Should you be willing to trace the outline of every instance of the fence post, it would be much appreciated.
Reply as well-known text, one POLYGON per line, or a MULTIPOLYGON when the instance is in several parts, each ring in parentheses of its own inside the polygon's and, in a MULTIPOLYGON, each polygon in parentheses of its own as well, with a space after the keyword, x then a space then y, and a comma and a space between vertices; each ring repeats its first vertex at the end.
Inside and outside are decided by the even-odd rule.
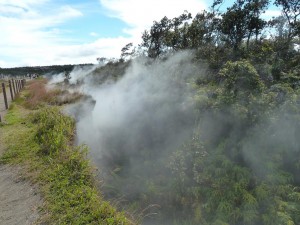
POLYGON ((20 91, 20 80, 18 78, 17 83, 17 88, 18 86, 17 90, 18 88, 18 94, 20 91))
POLYGON ((12 79, 12 83, 14 94, 15 97, 16 95, 16 90, 15 85, 15 81, 16 80, 12 79))
POLYGON ((4 99, 6 109, 8 109, 8 105, 7 98, 6 94, 5 85, 6 84, 2 83, 2 87, 4 99))
POLYGON ((18 80, 15 80, 16 90, 17 95, 19 91, 18 90, 18 80))
POLYGON ((12 88, 12 83, 10 79, 9 82, 9 86, 11 97, 12 102, 14 99, 12 88))

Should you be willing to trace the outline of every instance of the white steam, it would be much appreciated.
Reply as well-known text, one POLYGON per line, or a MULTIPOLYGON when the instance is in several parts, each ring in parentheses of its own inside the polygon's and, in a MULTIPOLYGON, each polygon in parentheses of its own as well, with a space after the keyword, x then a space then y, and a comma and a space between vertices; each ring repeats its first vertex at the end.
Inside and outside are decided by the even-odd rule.
POLYGON ((79 143, 86 143, 91 149, 91 153, 96 162, 106 154, 112 153, 115 154, 127 152, 133 153, 146 148, 153 152, 164 151, 171 148, 176 148, 187 136, 191 131, 192 116, 193 106, 192 95, 189 83, 191 78, 197 74, 200 69, 190 64, 192 56, 189 52, 185 52, 177 54, 163 62, 150 62, 145 59, 140 59, 133 61, 131 66, 127 70, 125 76, 115 83, 107 83, 94 87, 85 86, 84 90, 96 101, 95 107, 91 112, 79 119, 77 126, 78 138, 79 143))

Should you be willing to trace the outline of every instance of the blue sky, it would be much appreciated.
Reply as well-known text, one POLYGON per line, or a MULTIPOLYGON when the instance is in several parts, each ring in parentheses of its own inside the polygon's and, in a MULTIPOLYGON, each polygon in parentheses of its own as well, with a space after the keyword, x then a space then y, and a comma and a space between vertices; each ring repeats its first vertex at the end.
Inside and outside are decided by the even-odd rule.
MULTIPOLYGON (((64 64, 91 63, 96 63, 96 57, 119 57, 120 53, 120 49, 128 43, 132 42, 137 45, 141 42, 140 38, 143 31, 151 26, 152 22, 160 19, 165 15, 171 18, 179 15, 186 9, 194 15, 201 10, 206 9, 211 5, 212 0, 97 0, 0 0, 0 67, 7 67, 64 64)), ((267 12, 269 16, 274 15, 278 15, 278 10, 274 9, 267 12)), ((225 0, 226 4, 233 1, 225 0)))

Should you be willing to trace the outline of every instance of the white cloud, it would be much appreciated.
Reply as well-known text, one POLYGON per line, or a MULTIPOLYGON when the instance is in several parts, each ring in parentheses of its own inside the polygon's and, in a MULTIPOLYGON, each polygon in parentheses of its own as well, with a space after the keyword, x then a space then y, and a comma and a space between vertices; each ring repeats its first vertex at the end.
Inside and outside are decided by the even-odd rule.
POLYGON ((151 25, 154 20, 159 20, 163 17, 166 16, 171 18, 180 15, 185 10, 195 14, 206 8, 206 6, 203 1, 199 0, 184 0, 186 1, 179 0, 175 0, 171 1, 167 0, 99 0, 106 8, 110 10, 110 16, 119 18, 128 24, 134 27, 143 27, 151 25))
POLYGON ((25 9, 29 9, 32 5, 39 5, 49 2, 49 0, 1 0, 1 4, 2 6, 5 5, 9 6, 18 7, 25 9))
POLYGON ((58 49, 63 40, 60 35, 60 30, 54 27, 70 19, 82 16, 82 13, 78 10, 69 6, 62 6, 58 8, 55 7, 51 10, 43 10, 38 7, 46 6, 48 7, 51 5, 42 5, 48 2, 45 0, 24 0, 20 1, 16 0, 1 0, 0 9, 6 12, 0 14, 0 28, 1 32, 0 39, 0 58, 2 67, 21 66, 26 65, 49 64, 46 60, 55 55, 54 49, 58 49))
POLYGON ((154 20, 159 20, 165 16, 172 18, 180 15, 186 10, 194 15, 199 12, 207 8, 207 7, 203 0, 171 0, 173 1, 165 0, 100 0, 102 5, 108 9, 107 14, 112 17, 120 19, 132 27, 123 31, 132 35, 135 39, 140 38, 142 32, 151 26, 154 20))
MULTIPOLYGON (((91 42, 79 44, 75 44, 75 39, 68 39, 63 35, 69 31, 59 29, 59 26, 69 20, 83 16, 83 13, 76 8, 69 5, 54 5, 53 0, 0 0, 0 29, 1 33, 0 38, 0 67, 26 66, 60 64, 71 64, 96 62, 96 57, 119 57, 120 53, 120 49, 130 42, 138 45, 141 41, 141 34, 144 29, 149 28, 154 20, 159 20, 164 16, 171 18, 180 15, 185 9, 194 15, 205 8, 204 0, 175 0, 171 1, 167 0, 99 0, 100 4, 105 7, 107 15, 124 21, 130 28, 122 30, 127 35, 117 37, 105 38, 100 38, 91 42)), ((92 32, 88 35, 95 37, 99 34, 92 32)))
MULTIPOLYGON (((92 63, 96 63, 96 57, 105 57, 110 58, 115 57, 120 55, 120 50, 124 45, 128 43, 128 39, 123 37, 116 38, 102 38, 90 43, 85 44, 71 45, 54 44, 50 45, 41 44, 34 47, 18 49, 20 48, 11 49, 11 48, 7 50, 13 52, 18 52, 18 55, 14 57, 14 61, 18 60, 18 66, 29 66, 46 65, 69 64, 92 63)), ((9 67, 16 66, 14 63, 6 62, 2 60, 0 63, 0 67, 9 67)))
MULTIPOLYGON (((64 32, 56 27, 73 18, 81 17, 83 15, 79 10, 67 5, 58 7, 53 7, 53 11, 50 9, 44 10, 43 8, 51 6, 47 0, 1 0, 0 5, 0 28, 1 32, 0 39, 0 67, 30 66, 41 65, 68 64, 87 63, 96 62, 96 57, 115 57, 120 55, 120 49, 130 41, 126 38, 122 37, 108 38, 101 38, 93 42, 82 44, 74 44, 62 36, 64 32)), ((98 34, 93 32, 89 35, 95 36, 98 34)))

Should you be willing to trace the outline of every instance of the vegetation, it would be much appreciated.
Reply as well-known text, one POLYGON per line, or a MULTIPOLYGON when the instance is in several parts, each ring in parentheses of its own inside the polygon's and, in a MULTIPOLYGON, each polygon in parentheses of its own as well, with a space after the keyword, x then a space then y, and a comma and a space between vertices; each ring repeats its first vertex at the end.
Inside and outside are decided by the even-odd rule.
MULTIPOLYGON (((299 49, 300 39, 300 2, 296 0, 262 0, 235 0, 226 10, 221 11, 222 0, 214 0, 211 10, 200 12, 193 17, 188 11, 172 19, 166 17, 154 22, 151 28, 143 33, 141 45, 134 47, 130 43, 121 50, 121 59, 107 63, 93 72, 94 84, 102 83, 108 79, 115 81, 121 78, 130 63, 130 58, 141 56, 149 58, 149 64, 165 60, 176 52, 189 51, 194 53, 193 64, 207 65, 208 69, 195 74, 192 85, 194 93, 193 133, 189 139, 179 147, 157 156, 158 146, 166 144, 162 133, 149 133, 145 139, 148 145, 138 144, 136 148, 125 151, 126 146, 114 137, 108 141, 113 151, 103 157, 101 162, 110 176, 106 182, 105 193, 114 199, 125 198, 124 204, 128 209, 144 211, 152 207, 161 213, 153 219, 144 219, 152 224, 205 225, 295 225, 300 223, 300 144, 298 136, 300 129, 300 57, 299 49), (272 2, 282 10, 282 15, 267 21, 262 15, 272 2), (132 166, 135 159, 144 168, 132 166), (127 177, 130 170, 135 172, 134 177, 127 177)), ((123 216, 117 213, 97 196, 90 170, 86 158, 85 147, 72 147, 70 143, 73 137, 74 122, 61 114, 57 109, 45 107, 45 102, 55 104, 55 97, 41 102, 34 100, 34 93, 28 93, 27 107, 40 109, 37 113, 26 120, 21 117, 22 107, 18 105, 6 116, 9 123, 0 129, 6 129, 8 143, 12 143, 9 135, 17 130, 20 138, 15 144, 11 144, 2 162, 28 162, 28 169, 36 181, 42 185, 47 203, 45 208, 50 214, 48 220, 60 223, 75 223, 126 224, 130 222, 123 216)), ((186 80, 174 79, 169 88, 188 85, 186 80)), ((181 121, 182 127, 190 125, 190 119, 181 121)), ((173 102, 165 102, 162 107, 168 108, 173 102)), ((99 62, 105 63, 106 58, 98 58, 99 62)), ((173 124, 165 130, 174 131, 173 124)), ((122 131, 122 138, 126 140, 126 132, 122 131)))
MULTIPOLYGON (((156 61, 164 60, 174 53, 189 49, 195 52, 194 63, 209 65, 205 75, 195 76, 194 85, 196 107, 195 112, 197 120, 192 137, 178 149, 159 158, 149 157, 153 152, 143 146, 136 151, 127 153, 123 149, 121 140, 114 143, 115 148, 120 150, 117 156, 105 158, 106 169, 114 175, 108 180, 108 194, 114 197, 126 196, 127 207, 144 209, 151 204, 160 204, 160 215, 150 222, 157 224, 195 224, 234 225, 243 224, 247 225, 300 224, 300 144, 298 136, 300 129, 300 63, 299 42, 300 38, 299 1, 273 1, 282 11, 282 16, 267 21, 261 16, 270 5, 272 1, 237 0, 223 12, 218 8, 223 1, 215 0, 211 11, 202 11, 194 17, 187 11, 172 20, 166 17, 154 22, 152 27, 143 33, 143 42, 130 53, 131 43, 122 49, 122 57, 119 63, 124 62, 124 57, 143 55, 156 61), (128 178, 125 167, 130 167, 130 158, 139 159, 145 171, 153 170, 145 176, 144 171, 136 171, 135 176, 128 178), (137 190, 132 184, 142 187, 134 194, 127 194, 123 190, 137 190), (214 129, 207 129, 208 125, 214 129), (270 31, 269 37, 265 34, 270 31)), ((146 143, 153 143, 153 148, 163 141, 160 137, 148 135, 146 143)), ((186 81, 182 80, 180 84, 185 85, 186 81)))
MULTIPOLYGON (((87 158, 87 146, 73 146, 75 123, 71 118, 61 113, 59 108, 48 105, 49 97, 44 92, 44 80, 38 80, 29 83, 29 89, 14 102, 6 117, 6 123, 1 125, 0 129, 3 134, 5 143, 1 143, 7 145, 7 150, 1 159, 1 163, 20 164, 24 167, 24 173, 31 179, 38 184, 45 202, 42 209, 43 215, 39 223, 54 224, 133 224, 123 214, 116 211, 108 202, 104 201, 97 189, 92 169, 87 158), (28 107, 38 109, 34 111, 27 109, 28 107)), ((52 100, 55 96, 53 93, 50 96, 52 100)))

